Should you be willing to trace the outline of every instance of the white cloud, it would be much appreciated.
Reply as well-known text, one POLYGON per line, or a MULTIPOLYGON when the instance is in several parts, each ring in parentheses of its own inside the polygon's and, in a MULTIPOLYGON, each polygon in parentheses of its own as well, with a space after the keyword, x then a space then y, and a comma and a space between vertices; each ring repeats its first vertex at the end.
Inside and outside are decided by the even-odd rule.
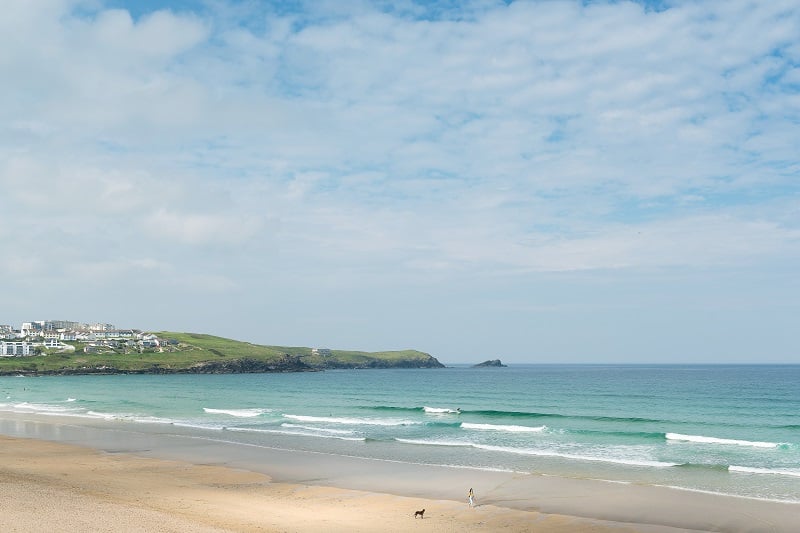
POLYGON ((253 237, 262 226, 261 222, 258 218, 251 216, 179 213, 161 209, 144 217, 143 225, 148 235, 153 239, 173 239, 190 244, 215 244, 229 246, 239 244, 253 237))
POLYGON ((79 25, 75 29, 81 32, 88 41, 87 45, 104 55, 108 53, 109 59, 127 59, 137 62, 149 62, 168 59, 193 47, 207 38, 208 31, 202 22, 193 17, 177 16, 167 11, 157 11, 147 15, 135 23, 127 10, 115 9, 101 12, 87 27, 79 25))
MULTIPOLYGON (((120 258, 122 259, 95 260, 88 262, 80 262, 68 263, 65 270, 71 275, 76 277, 77 282, 82 284, 91 283, 105 283, 139 275, 144 272, 163 270, 169 270, 168 265, 152 258, 120 258)), ((59 261, 58 256, 53 256, 52 260, 59 261)))
POLYGON ((126 171, 115 168, 107 169, 83 163, 64 163, 47 158, 37 158, 27 154, 10 156, 4 161, 0 160, 0 181, 4 188, 6 197, 12 202, 18 203, 24 211, 17 214, 29 213, 46 218, 50 215, 58 213, 82 216, 124 215, 143 209, 152 198, 158 183, 144 171, 126 171))
POLYGON ((532 268, 546 270, 578 270, 604 268, 699 267, 720 266, 757 260, 764 256, 789 254, 800 260, 796 250, 800 232, 783 228, 771 222, 735 220, 725 216, 697 216, 680 220, 612 229, 604 234, 558 242, 548 242, 538 250, 532 250, 526 254, 532 268))
POLYGON ((102 2, 11 0, 0 19, 0 155, 0 240, 27 254, 29 268, 6 264, 2 271, 30 287, 38 279, 123 279, 137 272, 153 283, 175 284, 183 268, 188 285, 214 287, 222 294, 267 278, 333 286, 345 279, 390 287, 397 279, 447 282, 449 276, 535 276, 539 273, 649 269, 779 268, 798 261, 797 210, 800 97, 800 10, 792 0, 679 3, 657 12, 634 2, 547 2, 479 3, 450 7, 435 17, 424 16, 428 7, 411 3, 383 12, 374 4, 309 4, 302 13, 275 14, 262 4, 217 2, 173 11, 165 0, 160 10, 135 14, 124 8, 104 9, 102 2), (50 253, 67 259, 69 267, 50 262, 50 253))

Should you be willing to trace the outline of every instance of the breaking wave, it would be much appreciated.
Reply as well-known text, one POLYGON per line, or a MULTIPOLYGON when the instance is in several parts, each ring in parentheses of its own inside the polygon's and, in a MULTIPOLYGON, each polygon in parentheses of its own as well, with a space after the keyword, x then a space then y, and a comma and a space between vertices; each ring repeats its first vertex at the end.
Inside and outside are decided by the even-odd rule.
POLYGON ((762 448, 777 448, 785 445, 781 443, 752 441, 720 438, 697 435, 687 435, 675 433, 665 433, 665 439, 670 440, 684 442, 725 445, 732 445, 753 447, 762 448))

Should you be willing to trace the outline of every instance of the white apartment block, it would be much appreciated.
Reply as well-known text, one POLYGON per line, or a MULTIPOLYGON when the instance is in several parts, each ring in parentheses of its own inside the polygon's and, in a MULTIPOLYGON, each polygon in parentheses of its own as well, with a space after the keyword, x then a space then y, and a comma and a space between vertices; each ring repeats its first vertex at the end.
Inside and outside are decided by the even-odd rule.
POLYGON ((20 329, 22 336, 33 336, 40 335, 43 327, 44 321, 36 321, 32 322, 23 322, 20 329))
POLYGON ((0 356, 4 357, 27 356, 35 355, 33 343, 18 341, 20 342, 12 341, 0 341, 0 356))
POLYGON ((44 331, 69 330, 81 329, 82 325, 81 323, 72 321, 56 320, 49 320, 44 322, 43 327, 44 331))
POLYGON ((94 336, 94 340, 105 339, 132 339, 137 336, 138 330, 125 330, 109 329, 111 330, 99 331, 93 331, 92 333, 94 336))

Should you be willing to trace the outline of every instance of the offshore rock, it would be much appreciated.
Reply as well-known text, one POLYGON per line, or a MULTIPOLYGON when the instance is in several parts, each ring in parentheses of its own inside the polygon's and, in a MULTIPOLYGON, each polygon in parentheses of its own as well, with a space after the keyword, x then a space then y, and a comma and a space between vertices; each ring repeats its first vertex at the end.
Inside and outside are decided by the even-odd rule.
POLYGON ((488 360, 478 364, 473 365, 472 368, 493 367, 507 367, 507 365, 503 364, 500 359, 496 359, 492 360, 488 360))

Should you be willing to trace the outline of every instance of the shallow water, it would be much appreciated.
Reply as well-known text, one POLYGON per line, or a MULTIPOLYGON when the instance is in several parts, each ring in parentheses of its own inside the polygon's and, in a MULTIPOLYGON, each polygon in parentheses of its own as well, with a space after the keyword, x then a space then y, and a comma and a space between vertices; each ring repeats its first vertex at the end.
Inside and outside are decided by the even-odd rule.
POLYGON ((110 425, 145 434, 182 434, 220 441, 416 463, 448 465, 658 485, 758 498, 800 502, 800 366, 725 366, 535 365, 494 369, 450 368, 442 369, 333 371, 316 373, 173 376, 82 376, 26 378, 0 377, 0 418, 4 412, 67 415, 80 424, 110 425))

